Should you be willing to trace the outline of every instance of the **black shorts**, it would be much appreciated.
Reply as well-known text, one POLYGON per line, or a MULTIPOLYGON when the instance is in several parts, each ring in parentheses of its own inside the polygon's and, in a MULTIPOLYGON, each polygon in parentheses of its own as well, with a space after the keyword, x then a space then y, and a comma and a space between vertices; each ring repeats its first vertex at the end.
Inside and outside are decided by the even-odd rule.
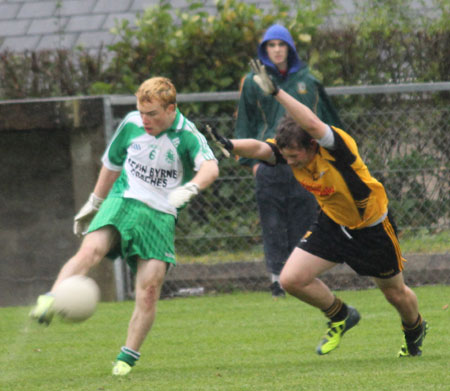
POLYGON ((403 270, 403 259, 400 248, 395 224, 389 214, 383 222, 371 227, 352 230, 337 224, 322 212, 318 218, 298 244, 298 247, 309 253, 335 263, 346 263, 360 275, 382 278, 391 278, 403 270))

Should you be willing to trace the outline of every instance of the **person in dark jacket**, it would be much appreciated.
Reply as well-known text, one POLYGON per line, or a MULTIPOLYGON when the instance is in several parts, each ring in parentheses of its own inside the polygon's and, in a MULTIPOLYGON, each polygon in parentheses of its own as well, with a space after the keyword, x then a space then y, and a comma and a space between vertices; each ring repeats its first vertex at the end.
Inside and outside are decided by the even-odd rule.
MULTIPOLYGON (((263 237, 264 252, 267 269, 271 276, 271 291, 273 297, 282 297, 286 294, 279 283, 279 275, 288 257, 301 237, 316 218, 318 208, 315 199, 297 182, 288 166, 273 166, 252 159, 240 158, 240 164, 251 167, 255 178, 255 193, 259 211, 263 237)), ((267 30, 258 48, 258 56, 278 85, 300 102, 307 106, 327 124, 342 127, 341 122, 322 85, 310 72, 308 66, 300 60, 292 37, 288 30, 279 24, 274 24, 267 30)), ((285 109, 274 99, 265 95, 253 80, 253 73, 251 72, 245 77, 242 87, 235 129, 235 138, 249 138, 264 140, 274 137, 278 123, 285 113, 285 109)))

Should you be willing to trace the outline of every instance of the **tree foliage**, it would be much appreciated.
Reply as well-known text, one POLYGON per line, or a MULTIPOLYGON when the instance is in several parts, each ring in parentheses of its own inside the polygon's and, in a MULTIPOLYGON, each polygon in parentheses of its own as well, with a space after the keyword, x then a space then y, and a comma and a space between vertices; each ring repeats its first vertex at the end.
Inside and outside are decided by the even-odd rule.
POLYGON ((234 91, 238 89, 240 80, 248 70, 248 58, 256 55, 257 45, 266 28, 276 22, 283 24, 291 31, 302 59, 308 62, 313 72, 327 86, 450 80, 450 74, 450 29, 448 25, 450 6, 447 0, 433 0, 433 16, 413 10, 413 0, 373 0, 361 2, 354 0, 356 12, 348 17, 336 16, 340 10, 334 0, 293 0, 289 1, 273 0, 271 9, 260 9, 256 5, 234 0, 218 0, 213 12, 204 1, 191 0, 187 9, 176 10, 168 0, 160 0, 159 4, 149 8, 137 17, 135 26, 126 20, 118 21, 112 32, 117 35, 116 43, 92 53, 80 48, 72 52, 62 50, 18 53, 1 52, 0 71, 0 98, 5 99, 45 96, 61 96, 87 94, 132 94, 139 84, 148 77, 162 74, 172 79, 180 92, 234 91))

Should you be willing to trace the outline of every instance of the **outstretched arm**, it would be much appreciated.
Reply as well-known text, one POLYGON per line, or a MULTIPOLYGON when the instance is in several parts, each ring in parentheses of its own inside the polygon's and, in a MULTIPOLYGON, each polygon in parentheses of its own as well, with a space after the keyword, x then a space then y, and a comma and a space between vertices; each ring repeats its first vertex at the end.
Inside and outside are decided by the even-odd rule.
POLYGON ((264 142, 254 139, 246 138, 248 139, 229 139, 218 133, 216 129, 212 128, 209 128, 210 134, 214 141, 221 149, 229 152, 233 151, 237 155, 241 157, 266 161, 272 163, 276 161, 272 150, 270 146, 264 142))
POLYGON ((254 139, 231 139, 230 141, 233 146, 233 152, 239 156, 254 159, 266 161, 273 163, 275 158, 272 150, 268 144, 264 142, 254 139))
POLYGON ((316 114, 310 110, 307 106, 298 101, 283 90, 281 88, 275 96, 274 94, 275 99, 282 105, 293 119, 307 132, 316 140, 320 140, 325 136, 328 126, 318 118, 316 114))
POLYGON ((286 110, 293 119, 306 131, 315 139, 320 140, 326 133, 328 126, 324 123, 306 106, 298 101, 279 87, 269 76, 263 64, 258 60, 252 60, 250 63, 252 69, 255 74, 253 78, 256 83, 267 95, 272 95, 286 110))

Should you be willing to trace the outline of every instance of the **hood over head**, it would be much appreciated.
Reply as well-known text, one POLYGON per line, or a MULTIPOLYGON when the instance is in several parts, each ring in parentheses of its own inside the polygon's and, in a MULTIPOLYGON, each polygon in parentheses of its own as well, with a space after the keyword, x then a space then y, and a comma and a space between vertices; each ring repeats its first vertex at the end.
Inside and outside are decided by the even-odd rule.
POLYGON ((292 37, 288 30, 283 26, 278 24, 274 24, 268 28, 264 35, 262 40, 258 47, 258 57, 266 67, 278 72, 276 67, 270 60, 267 54, 266 45, 268 41, 276 39, 281 40, 287 43, 288 47, 288 73, 294 73, 307 65, 300 60, 292 37))

